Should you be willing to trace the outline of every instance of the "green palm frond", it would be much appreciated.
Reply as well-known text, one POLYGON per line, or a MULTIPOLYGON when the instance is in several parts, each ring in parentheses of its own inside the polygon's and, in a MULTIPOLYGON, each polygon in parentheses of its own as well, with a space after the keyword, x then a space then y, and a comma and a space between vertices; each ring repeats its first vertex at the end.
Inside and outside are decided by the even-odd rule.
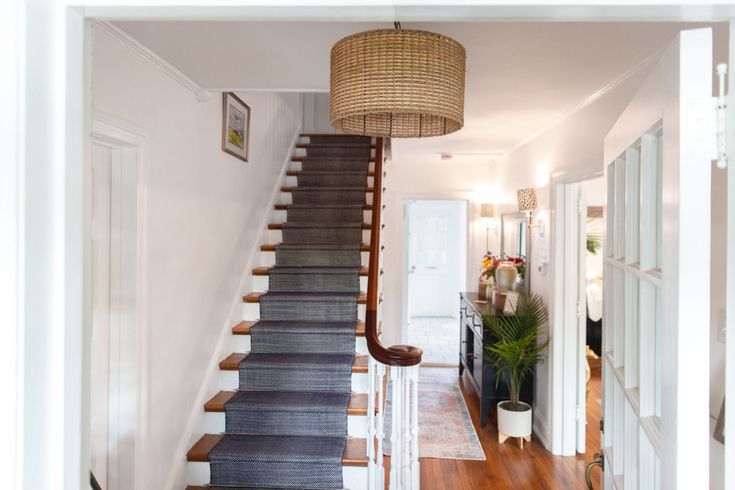
POLYGON ((535 294, 519 293, 516 315, 510 316, 483 314, 483 323, 495 341, 484 346, 484 356, 496 369, 496 386, 504 375, 508 377, 510 388, 511 403, 518 404, 522 383, 528 374, 532 372, 537 364, 543 361, 543 352, 548 346, 550 339, 543 333, 548 321, 548 311, 539 295, 535 294))
POLYGON ((598 250, 602 247, 602 239, 599 235, 593 234, 588 234, 586 240, 586 247, 587 251, 593 254, 597 254, 598 250))

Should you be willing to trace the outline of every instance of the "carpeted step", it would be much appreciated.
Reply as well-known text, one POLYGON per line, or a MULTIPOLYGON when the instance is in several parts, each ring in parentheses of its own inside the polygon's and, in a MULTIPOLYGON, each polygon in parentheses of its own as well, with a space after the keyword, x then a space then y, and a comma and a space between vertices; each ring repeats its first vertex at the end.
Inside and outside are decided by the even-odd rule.
POLYGON ((347 409, 350 397, 350 393, 325 393, 258 391, 239 391, 224 406, 226 417, 226 433, 277 435, 316 436, 347 436, 347 409))
POLYGON ((342 458, 347 440, 343 437, 261 436, 226 434, 209 453, 210 469, 210 480, 213 485, 221 485, 288 488, 293 489, 339 489, 343 487, 342 476, 342 458))
POLYGON ((268 271, 269 277, 269 290, 276 292, 347 292, 360 293, 360 282, 359 278, 360 268, 352 267, 307 267, 275 266, 268 271))
POLYGON ((348 321, 357 321, 357 303, 358 295, 353 293, 317 293, 273 292, 269 291, 259 296, 260 318, 264 320, 348 321))
POLYGON ((292 204, 364 204, 366 201, 366 186, 361 186, 319 187, 316 186, 312 187, 297 187, 292 189, 292 204))
POLYGON ((332 322, 276 321, 260 320, 250 327, 251 343, 251 352, 256 353, 328 353, 353 354, 355 350, 355 322, 332 322))
POLYGON ((282 227, 283 243, 362 243, 362 221, 357 223, 311 222, 289 222, 283 223, 282 227))
POLYGON ((337 157, 356 158, 362 158, 369 159, 371 152, 371 148, 368 146, 356 145, 342 145, 338 146, 334 145, 329 146, 317 145, 308 145, 306 148, 306 156, 311 157, 320 157, 327 156, 333 158, 337 157))
POLYGON ((324 354, 250 353, 238 364, 239 376, 239 389, 245 391, 282 391, 347 393, 351 392, 351 379, 354 355, 350 354, 324 354))
POLYGON ((338 135, 309 135, 309 145, 325 145, 344 146, 350 145, 359 146, 372 146, 372 139, 368 136, 344 135, 338 135))
POLYGON ((339 158, 317 157, 304 157, 301 163, 301 167, 302 171, 329 171, 333 172, 344 171, 368 171, 370 163, 368 159, 339 158))
POLYGON ((331 243, 315 244, 291 244, 284 243, 276 245, 275 250, 276 259, 275 266, 303 266, 326 267, 330 266, 357 267, 361 266, 361 244, 335 244, 331 243))
POLYGON ((334 205, 299 205, 295 204, 289 206, 287 210, 287 221, 290 222, 354 222, 352 223, 362 222, 363 218, 363 210, 364 206, 360 204, 344 205, 346 204, 334 205))
POLYGON ((316 171, 308 170, 300 172, 297 176, 297 182, 299 187, 330 187, 359 186, 367 186, 367 168, 363 171, 342 171, 338 172, 332 171, 316 171))

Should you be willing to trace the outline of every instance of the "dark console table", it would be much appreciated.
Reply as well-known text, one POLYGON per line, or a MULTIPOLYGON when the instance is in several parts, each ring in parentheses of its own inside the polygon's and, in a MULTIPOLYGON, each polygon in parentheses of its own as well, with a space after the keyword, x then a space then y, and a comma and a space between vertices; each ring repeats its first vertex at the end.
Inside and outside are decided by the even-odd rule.
MULTIPOLYGON (((496 369, 483 358, 483 345, 493 341, 492 337, 483 326, 481 313, 492 310, 491 304, 478 302, 478 294, 463 292, 460 296, 460 341, 459 372, 460 378, 466 370, 471 384, 480 399, 480 423, 483 428, 487 425, 490 405, 509 399, 507 383, 502 380, 496 389, 496 369)), ((532 405, 534 389, 534 376, 528 375, 521 388, 521 400, 532 405)))

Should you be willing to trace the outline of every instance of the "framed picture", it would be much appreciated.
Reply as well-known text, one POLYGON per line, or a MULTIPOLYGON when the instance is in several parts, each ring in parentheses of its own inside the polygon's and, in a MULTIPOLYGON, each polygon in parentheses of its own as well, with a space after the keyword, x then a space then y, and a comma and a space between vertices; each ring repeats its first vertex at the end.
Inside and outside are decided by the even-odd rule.
POLYGON ((250 107, 234 94, 230 92, 225 92, 223 96, 222 141, 222 150, 247 162, 248 161, 249 141, 250 107))

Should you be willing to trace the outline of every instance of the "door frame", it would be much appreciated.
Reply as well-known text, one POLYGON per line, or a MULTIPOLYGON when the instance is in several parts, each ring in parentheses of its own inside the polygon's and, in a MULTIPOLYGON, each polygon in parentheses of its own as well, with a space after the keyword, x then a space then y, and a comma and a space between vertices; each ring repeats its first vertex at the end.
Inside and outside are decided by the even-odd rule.
POLYGON ((401 211, 401 224, 403 231, 399 234, 400 240, 397 246, 401 251, 401 263, 400 284, 401 298, 399 314, 401 321, 400 330, 401 342, 408 342, 408 268, 408 246, 406 221, 407 217, 406 209, 409 201, 458 201, 464 203, 465 221, 459 225, 465 231, 460 235, 464 237, 460 245, 461 252, 464 256, 464 263, 463 284, 467 285, 467 277, 470 265, 469 255, 467 251, 467 246, 470 242, 470 210, 471 200, 467 198, 467 192, 451 192, 447 193, 417 193, 399 194, 397 198, 401 211))
POLYGON ((603 177, 604 171, 601 163, 586 166, 576 170, 552 175, 549 184, 551 192, 552 214, 552 265, 550 269, 551 278, 550 283, 554 285, 551 308, 551 343, 549 349, 549 362, 551 366, 550 384, 551 404, 550 451, 556 455, 573 455, 577 453, 577 386, 580 375, 579 352, 581 348, 576 324, 570 325, 565 324, 565 317, 570 311, 576 316, 578 293, 565 287, 565 244, 577 240, 576 227, 572 229, 566 226, 566 210, 567 186, 603 177))
MULTIPOLYGON (((125 241, 135 244, 135 267, 134 280, 128 280, 120 288, 133 292, 130 308, 126 308, 126 314, 133 317, 131 322, 133 330, 135 359, 124 359, 133 365, 134 388, 136 395, 129 408, 133 414, 130 420, 116 420, 119 423, 127 424, 128 428, 132 425, 133 443, 132 477, 137 489, 145 481, 143 472, 145 460, 140 449, 145 447, 144 437, 148 432, 146 425, 149 400, 149 380, 147 374, 149 358, 147 287, 147 218, 149 179, 149 167, 145 162, 145 143, 148 135, 145 130, 126 121, 96 110, 92 116, 90 146, 95 144, 105 146, 114 150, 135 151, 135 160, 126 164, 135 166, 135 188, 127 191, 135 193, 135 229, 125 237, 125 241)), ((90 293, 93 286, 91 280, 89 285, 90 293)), ((113 418, 108 412, 108 422, 113 418)), ((108 452, 110 439, 108 433, 108 452)), ((114 389, 110 383, 109 390, 114 389)))

